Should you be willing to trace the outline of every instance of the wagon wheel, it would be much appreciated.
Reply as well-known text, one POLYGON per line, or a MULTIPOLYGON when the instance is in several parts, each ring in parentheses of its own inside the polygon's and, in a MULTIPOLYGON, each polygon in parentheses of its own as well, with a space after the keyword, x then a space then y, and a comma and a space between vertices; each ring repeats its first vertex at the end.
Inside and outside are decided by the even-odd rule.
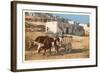
POLYGON ((63 44, 62 47, 66 49, 64 50, 68 53, 70 53, 72 49, 72 44, 70 43, 66 44, 63 44))
POLYGON ((68 46, 67 51, 69 54, 71 52, 72 48, 72 44, 70 42, 66 45, 68 46))

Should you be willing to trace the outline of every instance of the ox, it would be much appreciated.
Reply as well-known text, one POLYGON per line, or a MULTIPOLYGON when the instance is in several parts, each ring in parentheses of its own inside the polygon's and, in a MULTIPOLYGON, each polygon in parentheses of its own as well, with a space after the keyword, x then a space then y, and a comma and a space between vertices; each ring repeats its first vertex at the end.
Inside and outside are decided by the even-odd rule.
POLYGON ((50 51, 50 55, 51 55, 51 51, 52 47, 55 47, 56 52, 59 54, 59 50, 60 40, 58 37, 52 38, 54 37, 44 36, 39 36, 35 39, 34 44, 38 46, 37 48, 37 52, 40 53, 41 50, 45 50, 44 51, 43 55, 45 55, 47 49, 48 50, 50 51))

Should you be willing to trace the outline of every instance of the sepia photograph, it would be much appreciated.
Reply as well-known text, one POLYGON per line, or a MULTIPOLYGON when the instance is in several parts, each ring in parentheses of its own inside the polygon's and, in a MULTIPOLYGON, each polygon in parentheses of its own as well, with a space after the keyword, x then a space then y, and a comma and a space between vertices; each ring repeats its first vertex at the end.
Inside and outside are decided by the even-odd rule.
MULTIPOLYGON (((72 13, 74 14, 68 13, 68 15, 66 10, 65 15, 63 12, 55 13, 51 13, 43 12, 45 13, 41 12, 43 11, 39 12, 40 11, 34 12, 34 10, 32 11, 26 11, 22 14, 25 14, 25 17, 23 19, 25 20, 24 24, 25 22, 25 60, 40 60, 57 59, 66 59, 89 58, 89 42, 90 26, 91 24, 89 22, 90 18, 89 15, 78 15, 78 13, 72 13)), ((85 14, 87 13, 82 13, 85 14)))

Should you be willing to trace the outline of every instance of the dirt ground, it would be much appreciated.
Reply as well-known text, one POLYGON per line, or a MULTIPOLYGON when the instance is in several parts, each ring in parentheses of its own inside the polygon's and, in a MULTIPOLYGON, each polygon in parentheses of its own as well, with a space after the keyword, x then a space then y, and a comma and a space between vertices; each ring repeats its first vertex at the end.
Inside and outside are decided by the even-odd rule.
MULTIPOLYGON (((26 61, 31 60, 40 60, 55 59, 72 59, 76 58, 74 59, 81 58, 89 58, 89 36, 73 36, 72 41, 71 39, 72 46, 72 50, 69 52, 67 52, 64 48, 60 48, 60 54, 58 54, 56 53, 54 48, 52 48, 51 52, 52 50, 52 54, 50 56, 49 51, 50 50, 47 50, 46 55, 43 55, 44 50, 43 52, 42 50, 40 54, 36 53, 35 54, 33 53, 34 49, 33 51, 34 48, 30 50, 26 50, 25 53, 25 59, 26 61)), ((27 32, 24 34, 34 40, 37 36, 42 35, 44 35, 43 31, 42 33, 40 32, 27 32)), ((64 37, 64 40, 68 40, 68 38, 66 37, 64 37)))

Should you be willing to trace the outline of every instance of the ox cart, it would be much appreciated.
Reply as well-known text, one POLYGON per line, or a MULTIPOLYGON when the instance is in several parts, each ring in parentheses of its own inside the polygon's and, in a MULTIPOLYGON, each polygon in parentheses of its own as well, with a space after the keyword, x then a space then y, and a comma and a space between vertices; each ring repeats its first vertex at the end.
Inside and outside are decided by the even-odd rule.
POLYGON ((64 51, 64 53, 70 53, 72 49, 72 45, 73 37, 71 36, 64 36, 61 41, 61 45, 59 45, 59 50, 63 49, 64 51))
POLYGON ((43 50, 45 51, 44 54, 46 53, 46 50, 50 50, 50 53, 51 55, 53 48, 57 54, 58 52, 63 54, 67 53, 71 52, 72 48, 72 40, 73 40, 72 36, 63 36, 65 37, 58 36, 54 38, 56 39, 59 38, 59 39, 58 43, 60 44, 57 44, 57 42, 58 41, 53 40, 54 37, 48 36, 50 37, 44 36, 40 36, 36 38, 39 38, 35 41, 29 41, 29 48, 32 49, 33 47, 33 51, 31 49, 32 52, 37 53, 35 52, 40 53, 40 51, 44 51, 43 50), (47 40, 46 44, 43 43, 43 40, 47 40), (56 44, 53 45, 55 46, 52 46, 52 42, 55 42, 56 42, 56 44), (34 48, 35 46, 33 45, 38 45, 37 47, 37 51, 36 49, 35 51, 36 48, 34 48), (52 38, 52 41, 51 43, 50 40, 51 41, 52 38), (48 38, 50 39, 45 39, 48 38), (48 43, 48 44, 47 45, 47 43, 48 43), (45 46, 44 47, 44 45, 45 45, 45 46), (51 45, 51 46, 50 47, 50 45, 51 45), (48 46, 49 46, 49 47, 48 48, 48 46), (42 47, 42 50, 41 49, 42 47), (62 52, 63 50, 63 53, 62 52), (49 41, 48 41, 48 40, 49 40, 49 41))

